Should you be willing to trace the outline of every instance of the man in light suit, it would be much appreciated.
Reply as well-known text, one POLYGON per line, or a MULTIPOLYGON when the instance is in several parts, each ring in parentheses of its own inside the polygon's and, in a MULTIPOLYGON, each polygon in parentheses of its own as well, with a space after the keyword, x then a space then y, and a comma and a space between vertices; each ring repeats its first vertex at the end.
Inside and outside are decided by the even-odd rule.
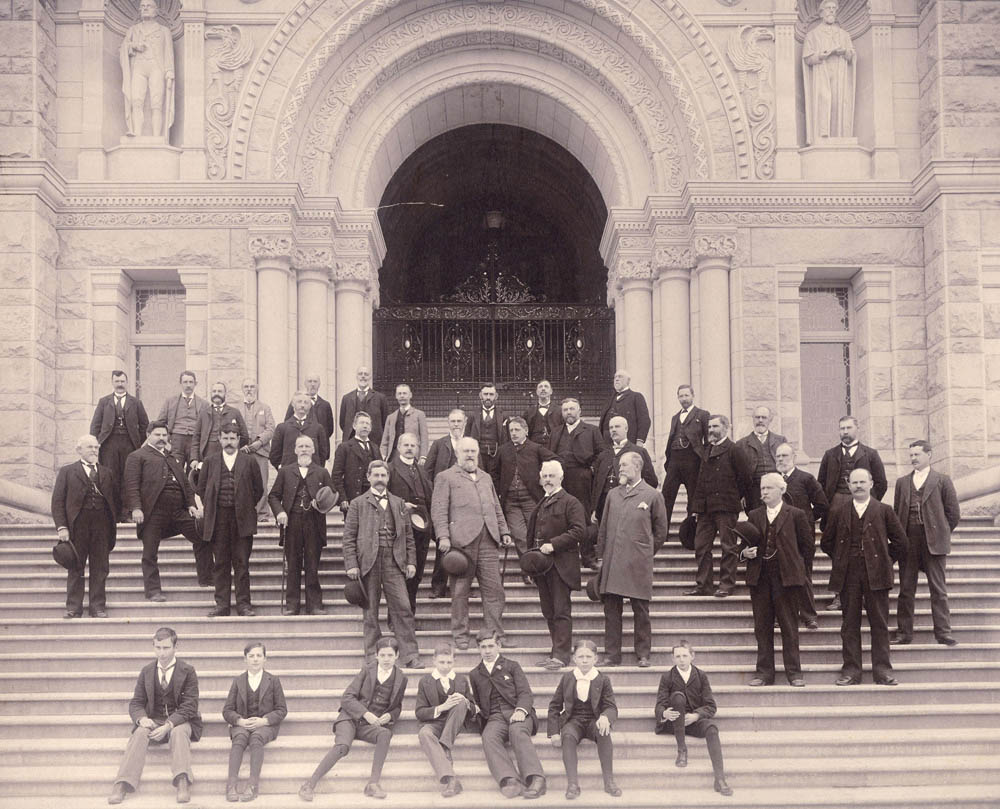
POLYGON ((708 453, 708 430, 709 412, 694 405, 694 390, 690 384, 681 384, 677 390, 677 397, 682 409, 672 416, 671 425, 666 447, 664 468, 666 473, 662 489, 668 520, 672 518, 673 508, 680 485, 684 484, 687 497, 687 514, 693 514, 693 499, 701 464, 708 453))
POLYGON ((202 719, 199 712, 199 690, 197 674, 191 665, 176 658, 177 635, 173 629, 161 626, 154 634, 153 645, 156 661, 145 666, 139 674, 129 706, 129 713, 133 723, 132 730, 108 803, 114 805, 122 803, 126 793, 137 790, 144 767, 148 744, 169 744, 172 777, 178 803, 189 803, 192 778, 190 743, 199 741, 202 733, 202 719))
POLYGON ((900 590, 897 607, 897 630, 889 642, 904 645, 912 642, 915 593, 919 571, 924 570, 930 593, 934 634, 938 643, 954 647, 958 642, 952 637, 945 575, 947 555, 950 551, 951 532, 957 527, 961 517, 960 507, 954 485, 949 477, 930 468, 932 448, 929 442, 918 440, 909 444, 909 456, 913 472, 897 479, 895 486, 894 510, 907 535, 909 547, 900 572, 900 590))
POLYGON ((423 465, 426 460, 429 449, 429 441, 425 414, 422 410, 412 407, 412 390, 408 384, 403 383, 396 386, 396 399, 400 407, 388 415, 380 442, 380 450, 383 459, 390 461, 395 457, 398 440, 406 432, 417 436, 419 453, 418 462, 423 465))
POLYGON ((347 577, 353 581, 361 581, 367 595, 367 603, 364 609, 364 652, 367 659, 375 659, 377 641, 382 637, 379 619, 381 597, 384 591, 388 611, 392 618, 394 632, 399 642, 403 668, 421 668, 415 630, 415 620, 410 606, 406 584, 416 573, 416 554, 408 511, 403 500, 387 490, 389 475, 388 465, 382 459, 369 462, 367 473, 370 489, 352 500, 345 519, 343 544, 344 562, 347 577))
POLYGON ((268 487, 270 442, 274 434, 276 425, 270 406, 258 400, 258 387, 255 379, 250 378, 243 380, 242 389, 244 395, 242 413, 248 432, 250 442, 241 450, 250 456, 258 465, 264 487, 264 491, 256 507, 258 523, 269 523, 271 516, 267 505, 266 494, 268 487))
POLYGON ((620 369, 615 372, 613 384, 615 392, 602 413, 599 425, 599 431, 606 441, 610 441, 609 420, 615 416, 621 416, 625 418, 629 426, 628 440, 640 447, 644 446, 651 426, 651 422, 647 404, 643 394, 630 389, 630 376, 627 371, 620 369))
MULTIPOLYGON (((328 441, 332 440, 334 429, 334 423, 331 403, 318 394, 321 386, 321 379, 319 373, 308 373, 303 380, 304 392, 309 398, 311 404, 307 416, 321 427, 328 441)), ((294 412, 294 403, 290 401, 285 414, 285 421, 291 418, 294 412)))
POLYGON ((172 396, 165 400, 157 417, 157 421, 164 421, 167 425, 170 447, 170 452, 182 465, 186 465, 191 452, 191 445, 197 420, 201 413, 209 403, 194 393, 197 383, 196 374, 190 370, 183 370, 179 376, 181 391, 177 396, 172 396))
POLYGON ((239 616, 255 616, 251 604, 249 567, 254 535, 257 529, 256 504, 264 495, 264 487, 258 465, 244 453, 238 452, 239 428, 235 422, 221 426, 220 434, 221 452, 209 456, 200 470, 196 490, 204 505, 204 541, 211 544, 214 558, 215 608, 208 613, 208 617, 228 616, 231 610, 230 591, 232 582, 235 577, 236 605, 239 616))
MULTIPOLYGON (((142 402, 127 392, 128 376, 123 370, 114 370, 112 376, 113 393, 101 398, 95 410, 90 427, 90 434, 96 437, 100 446, 99 462, 108 469, 112 477, 116 503, 121 505, 124 470, 127 457, 142 445, 149 421, 142 402)), ((116 521, 123 520, 127 516, 116 512, 116 521)))
POLYGON ((438 539, 438 552, 446 553, 453 545, 467 556, 470 562, 466 575, 451 577, 451 630, 456 647, 467 650, 470 641, 468 603, 473 575, 479 582, 485 627, 504 639, 501 619, 505 598, 500 573, 498 547, 510 547, 513 543, 491 477, 478 466, 479 442, 473 437, 464 437, 458 443, 459 463, 438 475, 435 481, 431 512, 435 532, 438 539))
POLYGON ((69 619, 82 616, 86 565, 89 557, 90 571, 90 593, 89 612, 92 617, 106 618, 106 580, 109 568, 109 555, 116 541, 117 490, 110 469, 98 463, 99 441, 89 433, 79 438, 76 447, 80 460, 62 467, 58 473, 52 494, 51 509, 59 539, 71 541, 76 549, 78 565, 68 571, 66 607, 63 617, 69 619))
POLYGON ((455 465, 458 459, 457 450, 458 443, 465 433, 466 415, 459 407, 450 411, 448 418, 448 434, 435 440, 432 444, 427 457, 425 467, 433 483, 438 474, 455 465))
POLYGON ((777 471, 775 454, 778 446, 787 442, 785 436, 772 432, 769 428, 773 418, 771 410, 765 406, 756 407, 753 413, 753 431, 736 442, 744 451, 750 460, 754 472, 749 494, 751 498, 747 504, 748 511, 757 507, 761 504, 760 482, 764 474, 777 471))
POLYGON ((357 369, 357 389, 347 393, 341 398, 339 424, 342 434, 342 442, 354 437, 353 423, 356 413, 363 411, 369 415, 372 423, 370 437, 377 447, 380 442, 385 422, 389 414, 389 406, 384 396, 371 388, 372 376, 370 368, 362 366, 357 369))
POLYGON ((368 414, 360 411, 354 417, 352 434, 353 438, 341 442, 335 451, 332 472, 333 489, 338 492, 340 509, 345 516, 351 501, 368 489, 367 472, 369 464, 374 460, 382 460, 378 445, 370 436, 372 421, 368 414))

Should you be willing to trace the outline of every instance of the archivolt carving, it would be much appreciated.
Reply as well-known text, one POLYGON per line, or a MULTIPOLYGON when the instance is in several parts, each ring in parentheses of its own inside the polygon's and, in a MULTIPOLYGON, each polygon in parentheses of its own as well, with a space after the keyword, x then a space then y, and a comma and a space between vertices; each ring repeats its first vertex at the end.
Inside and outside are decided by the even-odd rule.
POLYGON ((751 129, 751 136, 754 152, 756 176, 761 179, 771 179, 774 175, 774 155, 776 147, 776 136, 774 122, 774 90, 771 79, 772 59, 760 44, 761 40, 774 40, 773 32, 766 28, 742 26, 732 33, 728 41, 728 57, 738 72, 740 88, 751 129))
POLYGON ((209 27, 205 33, 206 39, 221 39, 221 43, 206 60, 210 78, 206 95, 208 99, 205 118, 208 168, 208 179, 221 180, 226 176, 226 164, 231 125, 235 114, 235 102, 244 77, 243 67, 249 62, 253 51, 253 37, 239 25, 209 27))

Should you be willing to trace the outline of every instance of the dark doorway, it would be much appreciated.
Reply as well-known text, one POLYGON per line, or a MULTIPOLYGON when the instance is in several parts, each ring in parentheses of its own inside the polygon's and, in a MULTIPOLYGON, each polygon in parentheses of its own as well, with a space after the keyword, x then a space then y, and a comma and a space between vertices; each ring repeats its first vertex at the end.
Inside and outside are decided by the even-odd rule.
POLYGON ((529 130, 503 125, 476 125, 453 130, 425 143, 402 164, 385 191, 378 214, 388 250, 380 275, 382 301, 374 319, 374 357, 376 385, 390 396, 395 382, 410 381, 424 410, 439 416, 456 404, 475 403, 479 383, 495 381, 508 410, 520 412, 530 401, 538 379, 549 378, 557 395, 579 395, 590 412, 609 387, 614 365, 614 313, 605 306, 607 272, 598 251, 607 211, 596 184, 581 164, 557 143, 529 130))

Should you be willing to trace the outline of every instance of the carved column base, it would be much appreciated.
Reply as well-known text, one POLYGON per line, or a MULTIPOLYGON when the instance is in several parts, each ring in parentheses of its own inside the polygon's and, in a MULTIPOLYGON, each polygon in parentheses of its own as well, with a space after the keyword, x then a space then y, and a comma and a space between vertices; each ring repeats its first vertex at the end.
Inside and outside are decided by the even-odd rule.
POLYGON ((180 160, 183 149, 167 145, 165 137, 149 136, 122 136, 119 146, 107 150, 107 180, 133 180, 137 177, 141 177, 146 181, 175 181, 180 179, 180 160))
POLYGON ((872 174, 872 150, 859 146, 857 138, 825 138, 819 143, 800 149, 802 179, 813 180, 871 179, 872 174))

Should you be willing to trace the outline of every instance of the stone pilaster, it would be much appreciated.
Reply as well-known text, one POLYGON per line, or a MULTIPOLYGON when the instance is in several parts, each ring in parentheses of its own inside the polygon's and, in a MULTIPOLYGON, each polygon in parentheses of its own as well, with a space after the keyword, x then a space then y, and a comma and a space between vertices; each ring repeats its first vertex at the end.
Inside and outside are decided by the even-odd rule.
POLYGON ((800 298, 800 288, 805 278, 806 268, 802 266, 778 266, 776 270, 778 334, 778 377, 777 402, 778 409, 774 429, 787 437, 797 451, 799 463, 806 464, 809 460, 803 449, 801 361, 800 298))
POLYGON ((892 271, 887 266, 865 266, 852 279, 855 324, 854 337, 854 355, 852 359, 852 413, 858 418, 862 440, 882 451, 884 461, 889 465, 895 460, 895 446, 893 420, 893 409, 891 321, 892 317, 891 283, 892 271))
MULTIPOLYGON (((232 369, 230 363, 220 362, 214 352, 221 350, 225 352, 234 348, 227 319, 220 316, 223 312, 210 312, 209 282, 210 276, 209 268, 199 267, 181 267, 178 272, 185 291, 185 340, 186 368, 194 371, 199 379, 205 379, 206 389, 218 379, 226 383, 229 390, 233 389, 232 375, 224 372, 232 369)), ((154 408, 156 403, 150 403, 154 408)))
POLYGON ((203 0, 185 0, 180 13, 180 19, 183 24, 182 51, 181 57, 184 84, 178 104, 183 104, 183 132, 181 142, 184 150, 180 157, 180 180, 204 180, 207 172, 207 160, 205 148, 205 27, 206 13, 203 0))
POLYGON ((900 175, 900 161, 896 148, 894 98, 893 85, 894 78, 893 59, 893 33, 891 23, 893 19, 891 0, 875 0, 871 3, 872 71, 872 90, 874 126, 873 175, 877 179, 897 179, 900 175))
POLYGON ((730 318, 730 269, 736 250, 735 234, 727 232, 706 232, 695 235, 696 274, 700 293, 698 306, 701 378, 698 399, 700 405, 712 412, 732 415, 732 376, 737 370, 732 361, 730 318))
POLYGON ((106 169, 104 148, 106 144, 105 118, 108 113, 104 77, 105 39, 107 35, 103 0, 83 0, 79 13, 82 30, 81 57, 81 95, 80 148, 77 159, 77 176, 82 181, 104 180, 106 169))
POLYGON ((256 291, 257 303, 257 374, 260 398, 270 404, 273 410, 280 410, 289 399, 291 394, 289 378, 290 354, 287 336, 289 328, 289 281, 292 277, 291 266, 293 242, 290 234, 281 232, 251 232, 249 236, 249 253, 254 260, 257 277, 256 291))
POLYGON ((798 17, 795 0, 776 0, 774 15, 775 63, 775 124, 776 130, 775 179, 799 179, 801 175, 801 163, 798 150, 796 73, 797 69, 795 26, 798 17))
MULTIPOLYGON (((926 322, 924 312, 924 273, 922 267, 900 266, 892 269, 891 322, 892 376, 894 439, 899 463, 904 465, 909 461, 906 452, 910 441, 928 438, 927 406, 927 359, 926 322)), ((936 462, 940 453, 935 453, 936 462)))
POLYGON ((775 415, 774 431, 785 433, 782 417, 784 411, 780 405, 779 338, 779 320, 777 278, 773 267, 746 266, 734 269, 731 274, 733 297, 731 304, 731 328, 733 427, 735 437, 745 435, 752 429, 752 410, 759 406, 768 406, 775 415))

